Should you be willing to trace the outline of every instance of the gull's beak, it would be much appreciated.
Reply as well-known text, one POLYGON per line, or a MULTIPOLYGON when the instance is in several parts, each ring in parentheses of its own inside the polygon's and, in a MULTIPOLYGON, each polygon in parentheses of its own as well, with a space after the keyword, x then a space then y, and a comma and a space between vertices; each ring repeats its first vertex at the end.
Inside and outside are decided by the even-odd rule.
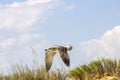
POLYGON ((47 51, 47 49, 44 50, 47 51))

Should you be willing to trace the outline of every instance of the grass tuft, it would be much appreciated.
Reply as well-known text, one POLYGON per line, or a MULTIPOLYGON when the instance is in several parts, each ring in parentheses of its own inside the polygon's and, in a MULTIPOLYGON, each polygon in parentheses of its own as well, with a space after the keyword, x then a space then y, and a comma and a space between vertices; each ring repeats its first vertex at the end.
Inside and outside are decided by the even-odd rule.
POLYGON ((73 79, 74 80, 101 80, 101 78, 111 76, 116 77, 120 77, 120 60, 116 61, 118 60, 108 59, 103 58, 99 60, 95 60, 89 63, 90 64, 85 64, 78 67, 77 67, 69 72, 67 76, 68 77, 73 79))
POLYGON ((87 64, 84 64, 77 67, 67 73, 68 72, 64 69, 60 70, 62 69, 50 70, 50 72, 46 72, 45 66, 42 66, 30 68, 30 67, 26 65, 22 66, 20 65, 12 66, 11 68, 11 72, 9 74, 5 75, 2 72, 0 75, 0 80, 120 80, 120 60, 107 59, 104 58, 97 60, 95 60, 87 64))

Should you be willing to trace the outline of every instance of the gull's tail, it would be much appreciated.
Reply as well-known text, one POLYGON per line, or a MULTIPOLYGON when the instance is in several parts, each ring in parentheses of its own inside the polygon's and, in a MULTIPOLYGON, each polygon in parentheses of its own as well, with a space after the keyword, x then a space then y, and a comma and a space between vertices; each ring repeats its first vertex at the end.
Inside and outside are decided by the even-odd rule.
POLYGON ((68 51, 72 50, 72 46, 70 45, 66 45, 68 46, 64 46, 66 47, 68 51))

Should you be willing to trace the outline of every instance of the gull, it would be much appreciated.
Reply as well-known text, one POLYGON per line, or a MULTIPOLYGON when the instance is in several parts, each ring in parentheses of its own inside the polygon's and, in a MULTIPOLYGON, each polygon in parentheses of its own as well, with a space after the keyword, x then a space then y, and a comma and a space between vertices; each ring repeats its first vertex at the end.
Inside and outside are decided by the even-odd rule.
POLYGON ((53 60, 54 56, 56 53, 60 53, 60 55, 62 59, 66 66, 70 66, 70 61, 69 56, 67 52, 71 50, 72 50, 72 46, 70 45, 66 46, 54 45, 49 48, 44 50, 46 51, 45 55, 45 58, 46 70, 49 71, 51 67, 53 60))

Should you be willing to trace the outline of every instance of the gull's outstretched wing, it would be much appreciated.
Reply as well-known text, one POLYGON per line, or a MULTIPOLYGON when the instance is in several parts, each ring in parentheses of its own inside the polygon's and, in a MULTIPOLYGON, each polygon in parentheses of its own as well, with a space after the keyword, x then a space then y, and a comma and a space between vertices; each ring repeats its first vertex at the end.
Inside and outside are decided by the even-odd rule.
POLYGON ((66 47, 64 50, 59 50, 60 55, 64 63, 68 66, 70 66, 70 61, 69 56, 67 52, 67 51, 66 47))
POLYGON ((45 61, 46 65, 46 69, 48 72, 52 64, 54 56, 56 52, 54 52, 51 50, 47 50, 45 54, 45 61))

